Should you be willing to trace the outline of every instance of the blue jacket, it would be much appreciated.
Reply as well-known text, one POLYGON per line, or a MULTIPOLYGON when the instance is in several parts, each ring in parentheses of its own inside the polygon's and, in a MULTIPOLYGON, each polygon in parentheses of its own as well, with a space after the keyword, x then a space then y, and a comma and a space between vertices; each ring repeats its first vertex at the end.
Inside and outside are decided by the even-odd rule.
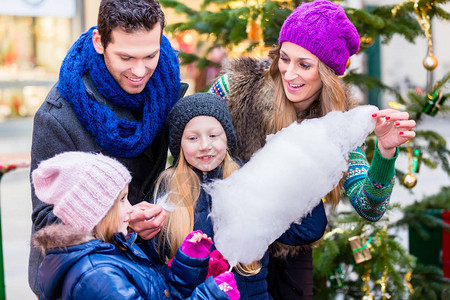
POLYGON ((212 277, 205 282, 208 266, 208 258, 201 259, 189 257, 179 250, 176 255, 170 268, 166 265, 156 264, 150 260, 134 242, 138 235, 132 233, 127 239, 121 234, 116 234, 113 239, 113 243, 106 243, 98 239, 95 239, 69 246, 63 245, 73 239, 82 240, 67 226, 59 224, 49 226, 36 233, 35 239, 44 249, 49 246, 53 247, 46 249, 46 255, 39 268, 38 280, 41 291, 46 299, 181 299, 228 299, 227 295, 218 286, 212 277))
MULTIPOLYGON (((279 242, 290 245, 303 245, 312 243, 321 238, 325 231, 327 220, 324 208, 322 201, 308 216, 301 220, 301 224, 291 224, 291 226, 278 240, 279 242)), ((271 297, 268 293, 267 288, 268 288, 266 279, 268 274, 269 255, 267 252, 261 260, 261 270, 258 274, 251 276, 243 276, 233 271, 235 276, 236 282, 242 299, 260 300, 271 299, 271 297)), ((200 230, 213 238, 214 234, 212 221, 209 216, 212 204, 211 197, 202 189, 196 205, 194 217, 194 230, 200 230)), ((219 167, 205 174, 197 169, 193 169, 199 177, 201 184, 217 179, 222 179, 222 169, 219 167)), ((158 257, 157 251, 155 247, 156 238, 147 242, 141 241, 143 250, 151 257, 158 257)))

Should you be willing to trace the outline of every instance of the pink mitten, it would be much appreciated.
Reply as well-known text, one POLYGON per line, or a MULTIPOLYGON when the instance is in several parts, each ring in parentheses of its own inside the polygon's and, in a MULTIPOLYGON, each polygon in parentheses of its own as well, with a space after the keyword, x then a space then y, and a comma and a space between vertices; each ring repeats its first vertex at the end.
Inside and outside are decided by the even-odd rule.
POLYGON ((239 300, 240 296, 240 293, 238 289, 232 272, 225 272, 214 278, 220 289, 224 291, 226 293, 230 300, 239 300))
POLYGON ((229 267, 228 262, 218 250, 215 250, 211 252, 210 257, 208 271, 207 278, 210 276, 216 277, 221 274, 227 271, 229 267))
POLYGON ((209 255, 210 251, 210 249, 213 243, 210 240, 203 238, 198 242, 195 242, 189 241, 194 235, 196 233, 203 233, 199 230, 198 230, 188 234, 184 240, 181 246, 181 251, 185 254, 191 257, 196 258, 205 258, 209 255))

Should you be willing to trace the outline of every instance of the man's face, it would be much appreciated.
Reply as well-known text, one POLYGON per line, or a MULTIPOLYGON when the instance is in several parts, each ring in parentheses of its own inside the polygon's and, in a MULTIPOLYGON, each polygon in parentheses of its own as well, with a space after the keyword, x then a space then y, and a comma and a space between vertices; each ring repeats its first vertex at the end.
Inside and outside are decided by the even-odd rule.
POLYGON ((101 37, 97 30, 94 31, 93 36, 94 47, 98 54, 104 54, 104 60, 107 68, 110 73, 123 90, 130 94, 136 94, 142 92, 158 64, 160 51, 161 27, 158 23, 150 31, 144 30, 128 33, 117 27, 111 32, 111 40, 105 49, 101 43, 101 37))

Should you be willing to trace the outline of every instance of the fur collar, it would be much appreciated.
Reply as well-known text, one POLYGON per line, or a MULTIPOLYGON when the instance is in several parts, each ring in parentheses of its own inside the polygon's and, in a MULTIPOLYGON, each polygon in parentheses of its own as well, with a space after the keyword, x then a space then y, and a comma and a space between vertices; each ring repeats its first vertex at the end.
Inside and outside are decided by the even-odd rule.
MULTIPOLYGON (((271 58, 266 58, 260 60, 248 57, 242 57, 225 63, 222 72, 229 74, 230 87, 228 105, 235 129, 237 138, 237 145, 235 150, 233 151, 232 156, 242 161, 247 162, 253 154, 265 144, 267 128, 273 113, 273 104, 274 86, 273 82, 269 76, 265 76, 271 64, 271 58)), ((298 115, 298 121, 310 118, 317 114, 316 111, 319 107, 313 104, 310 109, 298 115)), ((357 102, 350 96, 350 92, 345 84, 347 97, 345 106, 347 110, 357 106, 357 102)))
POLYGON ((230 112, 236 132, 237 138, 237 145, 232 154, 237 159, 245 162, 249 160, 252 154, 262 147, 265 143, 266 127, 272 114, 273 106, 272 102, 273 94, 273 85, 270 79, 266 80, 264 76, 266 71, 270 65, 270 59, 258 60, 251 58, 242 58, 228 62, 224 67, 224 72, 228 73, 231 87, 228 104, 230 112))
POLYGON ((41 249, 44 255, 48 249, 57 248, 64 248, 75 245, 87 242, 91 240, 95 239, 90 233, 82 232, 73 228, 74 227, 68 226, 61 223, 46 226, 35 233, 32 240, 33 246, 41 249))

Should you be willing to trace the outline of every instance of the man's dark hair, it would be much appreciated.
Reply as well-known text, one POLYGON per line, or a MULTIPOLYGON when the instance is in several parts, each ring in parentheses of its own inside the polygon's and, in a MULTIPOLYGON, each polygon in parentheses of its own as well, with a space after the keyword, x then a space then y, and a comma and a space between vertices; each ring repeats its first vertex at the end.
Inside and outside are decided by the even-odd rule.
POLYGON ((152 30, 155 24, 159 23, 161 26, 161 34, 165 24, 165 18, 158 1, 154 0, 102 0, 99 9, 97 27, 101 37, 101 43, 105 49, 111 41, 111 32, 118 26, 127 33, 131 33, 142 30, 152 30))

